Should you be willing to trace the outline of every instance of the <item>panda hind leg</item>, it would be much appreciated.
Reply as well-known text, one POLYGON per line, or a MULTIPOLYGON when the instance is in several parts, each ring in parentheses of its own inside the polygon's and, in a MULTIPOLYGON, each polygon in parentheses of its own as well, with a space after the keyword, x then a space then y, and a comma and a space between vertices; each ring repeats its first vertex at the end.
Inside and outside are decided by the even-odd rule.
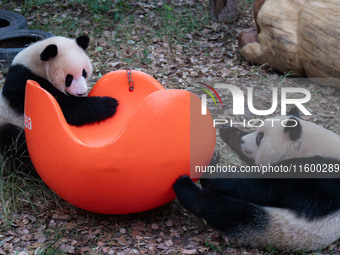
POLYGON ((12 124, 5 124, 0 127, 0 153, 3 157, 3 161, 10 169, 27 174, 31 176, 38 177, 37 173, 34 169, 33 165, 29 156, 26 142, 24 130, 12 124))

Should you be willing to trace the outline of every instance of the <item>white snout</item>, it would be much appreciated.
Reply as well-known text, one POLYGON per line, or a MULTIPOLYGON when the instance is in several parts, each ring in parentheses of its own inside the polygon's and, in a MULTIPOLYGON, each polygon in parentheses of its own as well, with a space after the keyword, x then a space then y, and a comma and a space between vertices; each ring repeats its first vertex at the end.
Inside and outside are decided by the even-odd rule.
POLYGON ((255 140, 254 133, 253 133, 246 135, 241 138, 241 143, 242 141, 241 147, 243 154, 250 158, 254 159, 254 151, 256 148, 256 144, 255 140))
POLYGON ((84 77, 80 77, 79 79, 73 79, 71 86, 70 86, 66 88, 66 92, 71 95, 78 96, 85 96, 88 91, 88 86, 86 81, 84 77))

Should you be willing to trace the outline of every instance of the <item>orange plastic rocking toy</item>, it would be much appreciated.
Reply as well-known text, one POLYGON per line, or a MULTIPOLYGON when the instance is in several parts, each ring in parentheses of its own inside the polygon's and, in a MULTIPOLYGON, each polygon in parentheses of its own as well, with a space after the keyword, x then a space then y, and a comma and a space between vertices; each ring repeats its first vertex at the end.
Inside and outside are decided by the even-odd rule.
POLYGON ((131 84, 126 71, 122 70, 109 73, 102 77, 92 89, 89 96, 112 96, 120 102, 116 113, 113 117, 99 123, 78 127, 69 125, 65 120, 57 101, 34 81, 27 81, 25 104, 25 132, 29 154, 36 169, 44 182, 63 199, 80 208, 94 212, 108 214, 122 214, 140 212, 158 207, 174 199, 175 195, 172 190, 172 184, 182 174, 190 175, 190 170, 196 165, 208 165, 214 152, 216 137, 211 114, 201 115, 201 103, 199 98, 188 91, 173 89, 165 90, 163 86, 151 76, 139 71, 132 71, 133 91, 130 91, 131 84))

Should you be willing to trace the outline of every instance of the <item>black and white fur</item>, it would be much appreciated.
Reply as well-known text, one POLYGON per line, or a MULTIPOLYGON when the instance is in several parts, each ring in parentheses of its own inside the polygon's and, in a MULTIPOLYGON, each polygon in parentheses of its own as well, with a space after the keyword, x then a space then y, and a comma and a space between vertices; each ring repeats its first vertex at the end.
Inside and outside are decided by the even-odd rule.
POLYGON ((35 43, 26 48, 15 57, 7 73, 6 80, 0 95, 0 152, 3 153, 7 150, 13 140, 17 139, 20 131, 24 126, 24 104, 26 83, 29 79, 38 82, 40 86, 52 94, 59 104, 67 122, 72 125, 78 126, 101 121, 115 114, 118 103, 116 99, 109 97, 82 97, 87 94, 88 88, 87 81, 92 72, 92 68, 91 63, 85 51, 89 44, 89 38, 86 36, 81 36, 75 39, 56 36, 35 43))
MULTIPOLYGON (((201 179, 202 189, 198 188, 188 176, 182 176, 172 185, 178 198, 185 208, 197 216, 205 219, 210 225, 226 234, 229 239, 241 245, 249 245, 255 247, 264 247, 269 245, 278 248, 296 250, 317 250, 329 245, 340 237, 340 179, 201 179)), ((297 127, 286 128, 277 126, 273 128, 267 125, 259 128, 255 133, 248 134, 236 129, 227 129, 219 131, 222 137, 247 163, 280 165, 301 164, 340 164, 340 136, 313 123, 302 120, 295 116, 287 116, 298 123, 297 127)))

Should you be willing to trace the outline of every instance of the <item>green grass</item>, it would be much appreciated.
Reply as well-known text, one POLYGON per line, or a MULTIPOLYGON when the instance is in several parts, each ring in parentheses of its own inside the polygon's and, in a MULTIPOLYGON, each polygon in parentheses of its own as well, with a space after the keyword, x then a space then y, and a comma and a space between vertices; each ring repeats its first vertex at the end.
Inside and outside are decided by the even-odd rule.
POLYGON ((205 240, 205 245, 208 249, 209 247, 209 250, 220 253, 222 252, 222 247, 213 243, 208 239, 205 240))
MULTIPOLYGON (((53 205, 55 207, 61 207, 62 200, 44 184, 42 180, 32 175, 35 171, 30 164, 28 164, 20 158, 6 157, 5 160, 2 156, 0 159, 0 212, 2 221, 6 223, 6 227, 11 227, 12 214, 28 210, 37 216, 41 211, 44 208, 48 205, 53 205)), ((19 144, 17 142, 9 150, 18 151, 19 144)))
MULTIPOLYGON (((0 199, 1 207, 0 207, 2 218, 7 222, 7 226, 10 227, 10 222, 13 212, 21 212, 27 209, 33 213, 33 214, 38 215, 42 208, 46 205, 53 203, 56 207, 60 207, 60 198, 51 191, 41 180, 33 178, 29 176, 22 173, 19 173, 17 169, 11 169, 12 172, 9 174, 3 174, 5 167, 6 169, 6 164, 2 163, 1 171, 2 170, 0 181, 0 199)), ((7 168, 5 171, 9 171, 7 168)))
MULTIPOLYGON (((19 155, 21 144, 17 141, 15 141, 12 147, 2 154, 7 155, 5 160, 2 156, 0 159, 0 201, 1 205, 0 207, 2 218, 9 223, 12 212, 18 212, 23 211, 28 207, 34 214, 38 214, 39 208, 37 201, 45 203, 48 200, 58 201, 57 197, 46 186, 40 179, 32 177, 31 173, 35 172, 31 165, 26 162, 24 157, 14 157, 9 153, 13 152, 15 155, 19 155)), ((7 223, 7 226, 12 225, 7 223)))
MULTIPOLYGON (((179 5, 175 0, 173 5, 168 5, 161 1, 149 1, 147 7, 137 1, 112 1, 76 0, 68 1, 28 0, 24 2, 15 0, 7 3, 0 3, 0 8, 19 11, 22 15, 29 18, 29 28, 48 31, 54 34, 73 38, 82 34, 86 34, 90 36, 92 42, 88 53, 94 64, 99 63, 94 69, 93 80, 96 80, 110 69, 107 64, 115 61, 117 55, 129 55, 120 61, 122 66, 130 66, 134 68, 148 67, 154 62, 148 57, 152 52, 152 47, 157 40, 157 44, 167 43, 170 51, 174 52, 177 45, 196 44, 195 37, 210 23, 208 13, 200 10, 208 8, 200 1, 193 6, 179 5), (116 52, 116 55, 107 55, 107 52, 116 52), (53 12, 48 11, 53 8, 53 12), (187 37, 192 37, 192 41, 187 37)), ((168 73, 159 68, 160 73, 168 73)))
MULTIPOLYGON (((30 26, 36 29, 43 29, 59 35, 70 35, 78 32, 91 24, 91 30, 90 35, 100 35, 104 30, 114 31, 119 39, 124 42, 128 41, 130 36, 138 27, 142 26, 149 27, 149 31, 155 31, 157 32, 145 35, 150 38, 141 37, 144 41, 157 36, 161 38, 166 39, 170 42, 177 42, 182 41, 189 34, 196 30, 200 30, 208 21, 208 15, 198 15, 185 6, 181 7, 164 4, 159 5, 154 9, 144 13, 143 7, 132 1, 116 1, 108 0, 104 1, 84 0, 61 1, 57 3, 50 0, 27 0, 22 3, 21 1, 14 1, 11 10, 20 9, 23 15, 29 17, 34 17, 30 26), (51 8, 55 9, 55 16, 44 18, 46 14, 45 8, 51 8), (159 22, 154 22, 154 15, 156 15, 159 22), (69 16, 65 10, 72 10, 69 16), (146 16, 141 19, 140 16, 146 16)), ((196 8, 204 8, 199 1, 196 8)), ((0 3, 0 8, 4 8, 3 4, 0 3)))
POLYGON ((243 12, 248 11, 246 10, 251 10, 253 9, 254 1, 256 0, 240 0, 238 5, 240 10, 243 12))
POLYGON ((208 16, 198 16, 190 10, 186 8, 175 8, 166 4, 156 9, 156 11, 160 17, 160 24, 154 27, 154 31, 157 31, 157 36, 163 39, 169 43, 181 43, 186 40, 187 35, 192 33, 197 30, 201 30, 203 26, 207 24, 208 16))
MULTIPOLYGON (((54 245, 47 245, 42 247, 35 253, 34 254, 35 255, 62 255, 66 253, 62 251, 58 248, 54 247, 54 245)), ((34 253, 30 253, 28 254, 32 254, 33 255, 33 254, 34 253)))

